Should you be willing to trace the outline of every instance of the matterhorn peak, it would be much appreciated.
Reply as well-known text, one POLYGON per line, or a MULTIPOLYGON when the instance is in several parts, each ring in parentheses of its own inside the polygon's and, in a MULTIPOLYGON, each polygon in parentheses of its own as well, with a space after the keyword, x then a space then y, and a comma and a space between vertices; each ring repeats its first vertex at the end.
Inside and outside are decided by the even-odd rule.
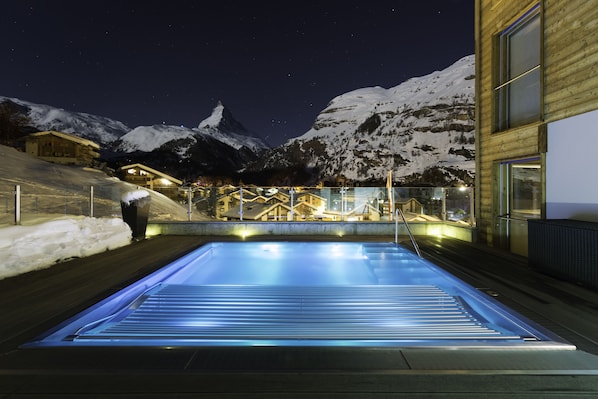
POLYGON ((198 129, 216 129, 223 132, 246 133, 247 129, 233 117, 232 113, 224 105, 220 99, 209 117, 200 122, 198 129))

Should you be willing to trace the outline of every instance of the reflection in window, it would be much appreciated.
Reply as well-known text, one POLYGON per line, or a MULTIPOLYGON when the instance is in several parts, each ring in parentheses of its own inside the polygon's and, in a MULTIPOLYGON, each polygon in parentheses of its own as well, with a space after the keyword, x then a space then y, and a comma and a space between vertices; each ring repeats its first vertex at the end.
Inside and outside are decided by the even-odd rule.
POLYGON ((504 31, 498 37, 498 47, 497 84, 495 88, 496 114, 496 130, 503 130, 540 120, 541 116, 541 50, 541 36, 540 7, 536 6, 504 31))
POLYGON ((531 162, 511 164, 511 182, 512 186, 511 195, 511 207, 510 211, 511 215, 526 218, 540 218, 541 214, 542 194, 541 167, 538 161, 531 161, 531 162))

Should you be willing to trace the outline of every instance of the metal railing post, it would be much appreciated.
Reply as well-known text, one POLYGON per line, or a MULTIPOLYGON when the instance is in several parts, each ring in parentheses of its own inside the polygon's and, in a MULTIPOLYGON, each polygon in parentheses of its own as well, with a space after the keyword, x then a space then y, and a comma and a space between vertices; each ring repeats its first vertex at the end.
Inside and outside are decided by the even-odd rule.
POLYGON ((468 189, 470 190, 469 194, 470 198, 470 223, 471 227, 476 225, 475 214, 475 208, 474 210, 475 205, 474 190, 472 186, 468 189))
POLYGON ((291 207, 290 216, 290 221, 294 221, 294 190, 292 187, 289 192, 290 194, 290 209, 291 207))
POLYGON ((15 188, 15 225, 20 225, 21 223, 21 194, 20 185, 16 185, 15 188))
MULTIPOLYGON (((398 244, 398 217, 395 217, 395 244, 398 244)), ((397 211, 398 213, 398 208, 397 211)))
POLYGON ((446 190, 446 188, 442 187, 441 190, 442 195, 441 202, 442 206, 441 213, 441 217, 442 221, 446 221, 447 219, 446 200, 447 195, 446 190))
POLYGON ((188 187, 188 195, 187 199, 188 203, 188 209, 187 211, 188 215, 188 219, 189 223, 191 221, 192 211, 192 188, 190 187, 188 187))
POLYGON ((344 217, 345 209, 344 210, 345 202, 345 196, 346 190, 343 186, 340 191, 341 197, 341 221, 344 221, 344 217))
POLYGON ((244 188, 240 187, 240 209, 239 213, 240 217, 240 221, 243 221, 243 189, 244 188))
POLYGON ((94 216, 94 187, 92 184, 90 187, 90 209, 89 216, 93 218, 94 216))

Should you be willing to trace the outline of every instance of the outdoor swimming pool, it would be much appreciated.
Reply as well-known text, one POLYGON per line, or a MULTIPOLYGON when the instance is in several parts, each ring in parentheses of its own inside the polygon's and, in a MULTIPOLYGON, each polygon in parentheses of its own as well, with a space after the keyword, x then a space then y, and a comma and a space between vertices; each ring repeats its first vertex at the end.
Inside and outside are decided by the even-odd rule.
POLYGON ((29 347, 58 346, 325 346, 474 347, 575 348, 477 290, 403 247, 392 243, 302 242, 219 242, 205 245, 104 300, 24 346, 29 347))

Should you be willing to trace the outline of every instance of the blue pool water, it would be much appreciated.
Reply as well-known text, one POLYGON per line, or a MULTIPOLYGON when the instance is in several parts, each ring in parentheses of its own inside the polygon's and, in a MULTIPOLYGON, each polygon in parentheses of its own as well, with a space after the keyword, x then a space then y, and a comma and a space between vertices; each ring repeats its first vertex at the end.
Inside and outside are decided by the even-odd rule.
POLYGON ((226 242, 206 245, 113 295, 24 346, 200 346, 223 345, 333 346, 518 347, 575 348, 501 305, 492 298, 461 281, 403 247, 392 243, 278 242, 226 242))

